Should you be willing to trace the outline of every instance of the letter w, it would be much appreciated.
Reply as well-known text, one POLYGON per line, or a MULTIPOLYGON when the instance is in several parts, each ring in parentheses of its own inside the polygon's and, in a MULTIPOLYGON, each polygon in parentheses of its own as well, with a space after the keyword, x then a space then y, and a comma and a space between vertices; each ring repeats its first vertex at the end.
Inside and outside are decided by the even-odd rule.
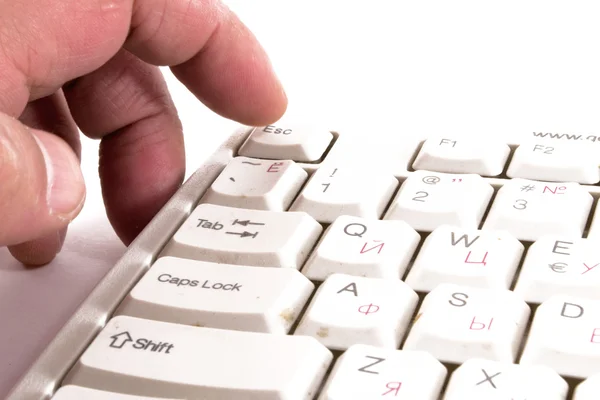
POLYGON ((455 232, 451 232, 451 242, 453 246, 455 246, 462 241, 466 242, 465 243, 465 247, 468 248, 480 238, 480 236, 475 237, 472 241, 469 242, 469 240, 468 235, 464 234, 457 240, 455 236, 455 232))

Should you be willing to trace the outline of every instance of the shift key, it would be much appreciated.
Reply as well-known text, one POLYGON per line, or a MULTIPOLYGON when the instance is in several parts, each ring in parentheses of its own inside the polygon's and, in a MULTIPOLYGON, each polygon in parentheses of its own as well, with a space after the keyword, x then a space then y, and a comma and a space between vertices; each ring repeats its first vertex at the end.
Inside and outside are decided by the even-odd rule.
POLYGON ((312 399, 319 387, 332 360, 332 353, 314 339, 306 336, 272 335, 268 334, 193 327, 182 325, 120 316, 112 319, 87 349, 63 381, 63 385, 73 385, 117 393, 164 398, 228 400, 303 400, 312 399))
POLYGON ((161 255, 227 264, 270 267, 278 267, 300 269, 322 233, 323 227, 308 214, 303 212, 283 212, 245 209, 209 204, 199 204, 167 244, 161 255))

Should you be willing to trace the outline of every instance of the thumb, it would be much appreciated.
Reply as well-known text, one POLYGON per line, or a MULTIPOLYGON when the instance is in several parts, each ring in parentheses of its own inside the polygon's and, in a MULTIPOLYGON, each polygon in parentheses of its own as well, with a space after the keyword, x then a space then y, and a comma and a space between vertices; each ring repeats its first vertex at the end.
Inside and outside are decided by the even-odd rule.
POLYGON ((60 231, 81 211, 85 197, 85 185, 76 155, 66 142, 57 136, 40 130, 30 129, 17 120, 0 112, 0 246, 10 246, 19 245, 60 231))

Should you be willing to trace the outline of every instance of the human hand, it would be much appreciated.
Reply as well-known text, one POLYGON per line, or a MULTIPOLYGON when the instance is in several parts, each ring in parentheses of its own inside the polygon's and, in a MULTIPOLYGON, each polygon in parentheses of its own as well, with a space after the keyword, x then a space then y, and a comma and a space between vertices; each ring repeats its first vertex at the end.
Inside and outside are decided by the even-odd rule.
POLYGON ((50 262, 61 248, 68 225, 81 210, 86 195, 79 163, 80 144, 77 127, 88 137, 101 139, 99 167, 103 196, 110 222, 123 242, 128 245, 181 184, 185 166, 182 127, 157 64, 170 66, 175 76, 198 98, 216 113, 249 125, 264 125, 278 120, 287 108, 287 100, 264 52, 253 36, 234 14, 216 0, 0 0, 0 245, 9 247, 11 254, 25 264, 38 265, 50 262))

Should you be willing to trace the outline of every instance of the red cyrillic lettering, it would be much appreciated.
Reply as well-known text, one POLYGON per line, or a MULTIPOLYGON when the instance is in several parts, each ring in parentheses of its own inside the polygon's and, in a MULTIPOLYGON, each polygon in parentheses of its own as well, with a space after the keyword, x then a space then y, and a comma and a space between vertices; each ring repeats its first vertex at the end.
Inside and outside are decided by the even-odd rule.
POLYGON ((597 266, 600 265, 600 263, 595 264, 594 266, 590 267, 585 263, 583 263, 583 264, 586 269, 583 273, 582 271, 582 275, 588 272, 593 269, 597 266))
POLYGON ((281 162, 276 162, 272 164, 271 164, 267 171, 268 172, 279 172, 279 167, 283 165, 283 163, 281 162))
POLYGON ((592 334, 590 342, 593 343, 600 343, 600 340, 596 341, 596 337, 600 336, 600 328, 595 328, 592 333, 592 334))
POLYGON ((477 316, 473 317, 469 330, 482 330, 487 328, 487 330, 490 330, 494 319, 492 317, 487 325, 484 323, 475 321, 476 317, 477 316), (476 327, 475 328, 476 324, 481 327, 476 327))
POLYGON ((389 389, 388 391, 382 394, 382 396, 385 396, 393 392, 394 393, 394 397, 397 396, 402 384, 401 382, 389 382, 386 384, 386 388, 389 389))
MULTIPOLYGON (((383 242, 379 244, 373 246, 373 247, 366 249, 368 242, 365 242, 360 252, 362 254, 373 250, 377 248, 379 248, 378 249, 377 253, 380 254, 383 247, 385 243, 383 242)), ((373 242, 377 243, 378 242, 382 242, 379 240, 374 240, 373 242)))
POLYGON ((545 186, 543 192, 544 193, 546 193, 546 189, 547 190, 553 194, 565 194, 559 192, 562 191, 566 190, 566 186, 559 186, 561 187, 556 186, 555 185, 554 190, 547 186, 545 186), (559 193, 556 192, 558 191, 559 193))
POLYGON ((358 311, 363 314, 366 315, 372 314, 378 312, 380 307, 376 305, 372 304, 367 304, 369 305, 363 305, 358 308, 358 311))
POLYGON ((481 261, 470 261, 469 259, 471 255, 472 252, 470 250, 466 257, 464 262, 466 263, 481 264, 486 265, 486 261, 488 254, 488 252, 486 251, 481 261))

